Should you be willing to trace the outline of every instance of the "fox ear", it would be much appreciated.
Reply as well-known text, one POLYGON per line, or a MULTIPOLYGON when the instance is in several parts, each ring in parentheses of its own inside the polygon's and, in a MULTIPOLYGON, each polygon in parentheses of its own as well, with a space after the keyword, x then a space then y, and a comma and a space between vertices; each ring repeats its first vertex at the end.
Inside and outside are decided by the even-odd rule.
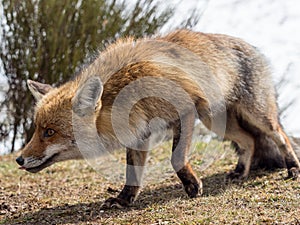
POLYGON ((29 88, 29 89, 36 100, 37 101, 38 101, 47 93, 52 89, 53 89, 50 85, 46 84, 43 84, 35 81, 29 80, 27 80, 27 84, 29 88))
POLYGON ((89 78, 77 92, 74 98, 73 99, 73 112, 82 117, 87 115, 89 116, 94 114, 97 103, 102 94, 103 90, 103 86, 101 81, 99 78, 94 76, 94 77, 89 78))

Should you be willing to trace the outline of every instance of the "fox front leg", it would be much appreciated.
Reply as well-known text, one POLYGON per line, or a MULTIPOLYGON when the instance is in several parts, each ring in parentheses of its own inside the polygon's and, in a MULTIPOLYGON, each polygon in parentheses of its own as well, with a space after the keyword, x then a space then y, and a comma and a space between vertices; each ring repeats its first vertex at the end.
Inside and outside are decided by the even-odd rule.
POLYGON ((110 208, 122 208, 127 207, 137 198, 140 189, 142 185, 142 180, 145 164, 146 164, 148 149, 142 150, 133 150, 128 148, 126 156, 127 163, 126 170, 126 183, 121 191, 117 197, 112 197, 107 199, 101 207, 105 209, 110 208))
POLYGON ((189 162, 188 161, 188 156, 192 140, 193 130, 194 126, 195 116, 193 112, 192 112, 185 115, 177 122, 173 128, 173 137, 172 156, 171 161, 173 168, 176 172, 178 177, 181 181, 188 196, 192 198, 196 197, 202 194, 202 181, 198 179, 189 162))

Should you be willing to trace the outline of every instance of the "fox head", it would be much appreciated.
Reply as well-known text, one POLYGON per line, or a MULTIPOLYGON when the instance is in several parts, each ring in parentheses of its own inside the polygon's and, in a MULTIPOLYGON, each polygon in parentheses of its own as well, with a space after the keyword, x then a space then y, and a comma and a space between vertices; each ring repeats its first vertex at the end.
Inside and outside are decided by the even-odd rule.
POLYGON ((74 135, 72 121, 72 113, 75 113, 80 116, 89 115, 96 117, 96 111, 100 109, 101 106, 100 101, 103 89, 103 85, 98 77, 91 77, 86 81, 81 86, 78 81, 71 81, 63 85, 58 88, 54 88, 49 85, 29 80, 27 82, 29 88, 37 102, 34 115, 35 130, 31 139, 22 150, 21 154, 16 160, 21 167, 19 168, 33 173, 37 172, 57 162, 72 159, 76 159, 83 158, 78 148, 74 135))

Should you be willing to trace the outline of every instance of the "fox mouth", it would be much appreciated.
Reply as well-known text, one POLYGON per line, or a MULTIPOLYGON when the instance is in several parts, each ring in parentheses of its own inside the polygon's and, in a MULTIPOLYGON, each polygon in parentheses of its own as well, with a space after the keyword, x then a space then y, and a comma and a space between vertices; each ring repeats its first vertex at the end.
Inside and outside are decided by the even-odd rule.
POLYGON ((57 153, 53 155, 44 162, 41 164, 35 167, 33 167, 27 168, 23 166, 21 167, 20 168, 32 173, 36 173, 44 169, 45 168, 50 166, 56 162, 55 160, 59 155, 59 153, 57 153))

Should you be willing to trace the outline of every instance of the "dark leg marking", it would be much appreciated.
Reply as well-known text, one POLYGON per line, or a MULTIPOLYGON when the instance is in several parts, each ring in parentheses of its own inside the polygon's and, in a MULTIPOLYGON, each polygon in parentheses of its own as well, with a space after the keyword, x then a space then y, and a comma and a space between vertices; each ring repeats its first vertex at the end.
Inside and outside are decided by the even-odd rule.
POLYGON ((243 164, 244 163, 239 161, 234 171, 230 172, 227 176, 226 178, 230 180, 240 180, 242 178, 241 175, 242 174, 244 174, 245 170, 245 165, 243 164))
POLYGON ((182 169, 177 172, 177 174, 183 185, 186 192, 190 198, 194 198, 202 194, 202 182, 198 180, 191 167, 189 163, 187 163, 182 169))
POLYGON ((123 189, 120 193, 116 198, 114 197, 109 198, 105 201, 101 207, 101 208, 105 209, 112 208, 116 208, 120 209, 126 207, 128 207, 134 201, 138 194, 140 187, 138 186, 131 186, 125 185, 123 189))
POLYGON ((172 165, 183 185, 186 192, 188 196, 192 198, 198 196, 198 194, 202 194, 202 182, 197 179, 196 175, 188 162, 188 155, 192 139, 195 117, 193 112, 182 117, 180 122, 179 120, 173 128, 173 137, 172 156, 171 161, 172 165))
POLYGON ((123 188, 119 195, 115 198, 113 197, 106 200, 102 206, 102 208, 122 208, 127 207, 132 203, 133 203, 137 196, 138 196, 142 183, 142 179, 145 163, 146 165, 147 155, 147 151, 127 149, 127 153, 126 158, 127 158, 126 177, 126 184, 123 188))

